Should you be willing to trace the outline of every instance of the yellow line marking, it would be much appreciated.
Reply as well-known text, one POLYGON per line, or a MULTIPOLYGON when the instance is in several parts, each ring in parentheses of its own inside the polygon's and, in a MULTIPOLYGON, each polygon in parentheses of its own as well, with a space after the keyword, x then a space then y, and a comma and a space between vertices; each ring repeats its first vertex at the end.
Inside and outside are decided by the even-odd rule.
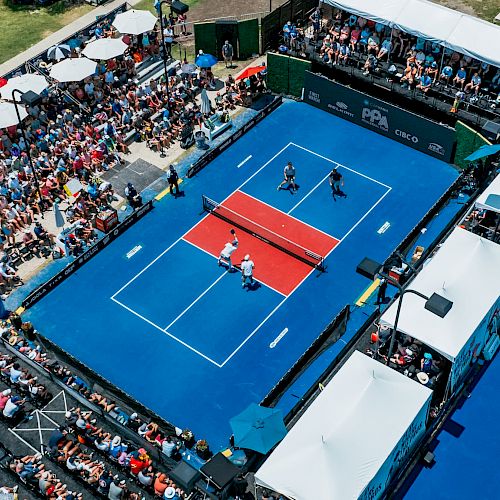
POLYGON ((26 310, 21 306, 19 307, 17 308, 19 309, 16 309, 15 313, 19 315, 23 313, 26 310))
MULTIPOLYGON (((170 187, 167 187, 157 195, 155 196, 155 200, 158 201, 160 200, 170 192, 170 187)), ((177 184, 181 184, 183 182, 182 179, 179 179, 177 184)))
POLYGON ((365 303, 369 297, 373 294, 378 287, 380 282, 380 279, 376 278, 373 282, 365 291, 359 298, 356 303, 356 306, 361 307, 365 305, 365 303))

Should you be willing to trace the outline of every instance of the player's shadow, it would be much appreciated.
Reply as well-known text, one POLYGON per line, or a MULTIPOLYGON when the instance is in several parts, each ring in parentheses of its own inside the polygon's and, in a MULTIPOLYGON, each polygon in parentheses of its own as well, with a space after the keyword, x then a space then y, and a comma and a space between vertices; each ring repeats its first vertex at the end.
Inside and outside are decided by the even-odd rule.
POLYGON ((296 183, 295 184, 295 188, 296 186, 295 193, 292 187, 292 185, 289 185, 280 189, 285 190, 288 191, 293 196, 300 187, 301 186, 296 183))
POLYGON ((246 290, 249 291, 253 292, 258 290, 260 289, 262 285, 259 282, 255 281, 251 284, 247 284, 245 287, 246 290))
POLYGON ((185 192, 183 191, 178 191, 178 192, 173 194, 174 199, 175 198, 178 198, 185 197, 185 192))

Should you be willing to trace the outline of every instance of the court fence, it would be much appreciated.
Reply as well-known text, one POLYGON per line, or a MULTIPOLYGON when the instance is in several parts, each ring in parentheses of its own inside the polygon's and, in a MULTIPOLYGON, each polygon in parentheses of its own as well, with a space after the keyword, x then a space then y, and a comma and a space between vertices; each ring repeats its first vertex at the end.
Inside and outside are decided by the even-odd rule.
POLYGON ((98 253, 125 231, 134 224, 153 208, 153 202, 151 199, 140 208, 136 210, 119 224, 108 234, 99 240, 82 254, 56 274, 29 294, 22 302, 22 306, 25 310, 32 306, 48 294, 48 293, 74 273, 89 260, 93 258, 98 253))
POLYGON ((272 102, 267 105, 255 116, 237 130, 220 144, 207 152, 193 164, 189 168, 187 172, 187 177, 190 178, 198 173, 217 157, 226 149, 240 138, 264 118, 268 115, 282 104, 282 97, 275 97, 272 102))
POLYGON ((267 85, 269 89, 276 93, 297 97, 301 97, 304 84, 304 80, 306 72, 311 70, 311 61, 296 58, 271 52, 267 52, 267 62, 268 70, 267 85))
POLYGON ((465 168, 469 162, 465 160, 465 158, 482 146, 491 144, 486 138, 461 121, 457 121, 455 127, 455 131, 457 144, 454 164, 461 168, 465 168))

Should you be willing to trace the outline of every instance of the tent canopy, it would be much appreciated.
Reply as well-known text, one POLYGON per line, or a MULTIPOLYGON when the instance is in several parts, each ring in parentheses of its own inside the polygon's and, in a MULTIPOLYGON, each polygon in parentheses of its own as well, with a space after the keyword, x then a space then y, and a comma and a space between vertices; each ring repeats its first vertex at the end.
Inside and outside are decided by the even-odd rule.
MULTIPOLYGON (((500 245, 480 237, 464 229, 456 227, 434 256, 409 285, 410 289, 416 290, 428 296, 435 292, 452 301, 454 305, 445 317, 441 318, 424 308, 425 300, 413 294, 405 294, 398 323, 398 330, 419 340, 453 362, 500 295, 500 245)), ((381 322, 393 326, 398 302, 396 300, 381 317, 381 322)))
POLYGON ((398 28, 406 32, 441 44, 446 47, 500 68, 500 26, 496 25, 425 0, 322 0, 324 3, 389 26, 398 28))
POLYGON ((500 213, 500 173, 496 177, 488 187, 477 199, 475 203, 476 207, 500 213))
POLYGON ((329 500, 337 498, 357 498, 377 473, 421 410, 430 400, 431 390, 359 352, 355 351, 344 365, 298 421, 255 475, 257 483, 297 500, 329 500))

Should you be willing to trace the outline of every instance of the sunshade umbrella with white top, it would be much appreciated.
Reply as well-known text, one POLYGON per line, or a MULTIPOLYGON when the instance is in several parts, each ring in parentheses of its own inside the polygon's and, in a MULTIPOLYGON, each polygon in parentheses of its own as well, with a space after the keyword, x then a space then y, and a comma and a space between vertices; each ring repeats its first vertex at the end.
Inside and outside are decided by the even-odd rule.
POLYGON ((50 71, 50 76, 59 82, 65 82, 80 81, 94 74, 95 74, 97 65, 96 62, 84 57, 78 58, 66 59, 54 65, 50 71))
POLYGON ((128 47, 121 39, 101 38, 88 44, 82 52, 82 54, 89 58, 97 60, 109 60, 122 55, 128 47))
POLYGON ((112 24, 120 33, 138 35, 153 30, 158 19, 150 12, 145 10, 137 10, 131 9, 116 16, 112 24))
MULTIPOLYGON (((10 127, 16 125, 20 122, 16 113, 15 105, 12 103, 2 102, 0 105, 0 129, 10 127)), ((25 119, 28 115, 28 114, 24 106, 18 105, 18 109, 21 121, 25 119)))
POLYGON ((49 85, 44 76, 33 73, 29 73, 9 79, 6 85, 0 88, 0 94, 3 99, 13 100, 14 98, 19 99, 19 95, 16 91, 13 95, 13 91, 16 89, 23 93, 30 91, 32 91, 39 94, 45 90, 49 85))
POLYGON ((60 44, 62 45, 55 45, 51 47, 47 50, 47 57, 50 59, 55 60, 59 60, 63 59, 67 57, 71 54, 71 48, 69 45, 65 44, 60 44))

